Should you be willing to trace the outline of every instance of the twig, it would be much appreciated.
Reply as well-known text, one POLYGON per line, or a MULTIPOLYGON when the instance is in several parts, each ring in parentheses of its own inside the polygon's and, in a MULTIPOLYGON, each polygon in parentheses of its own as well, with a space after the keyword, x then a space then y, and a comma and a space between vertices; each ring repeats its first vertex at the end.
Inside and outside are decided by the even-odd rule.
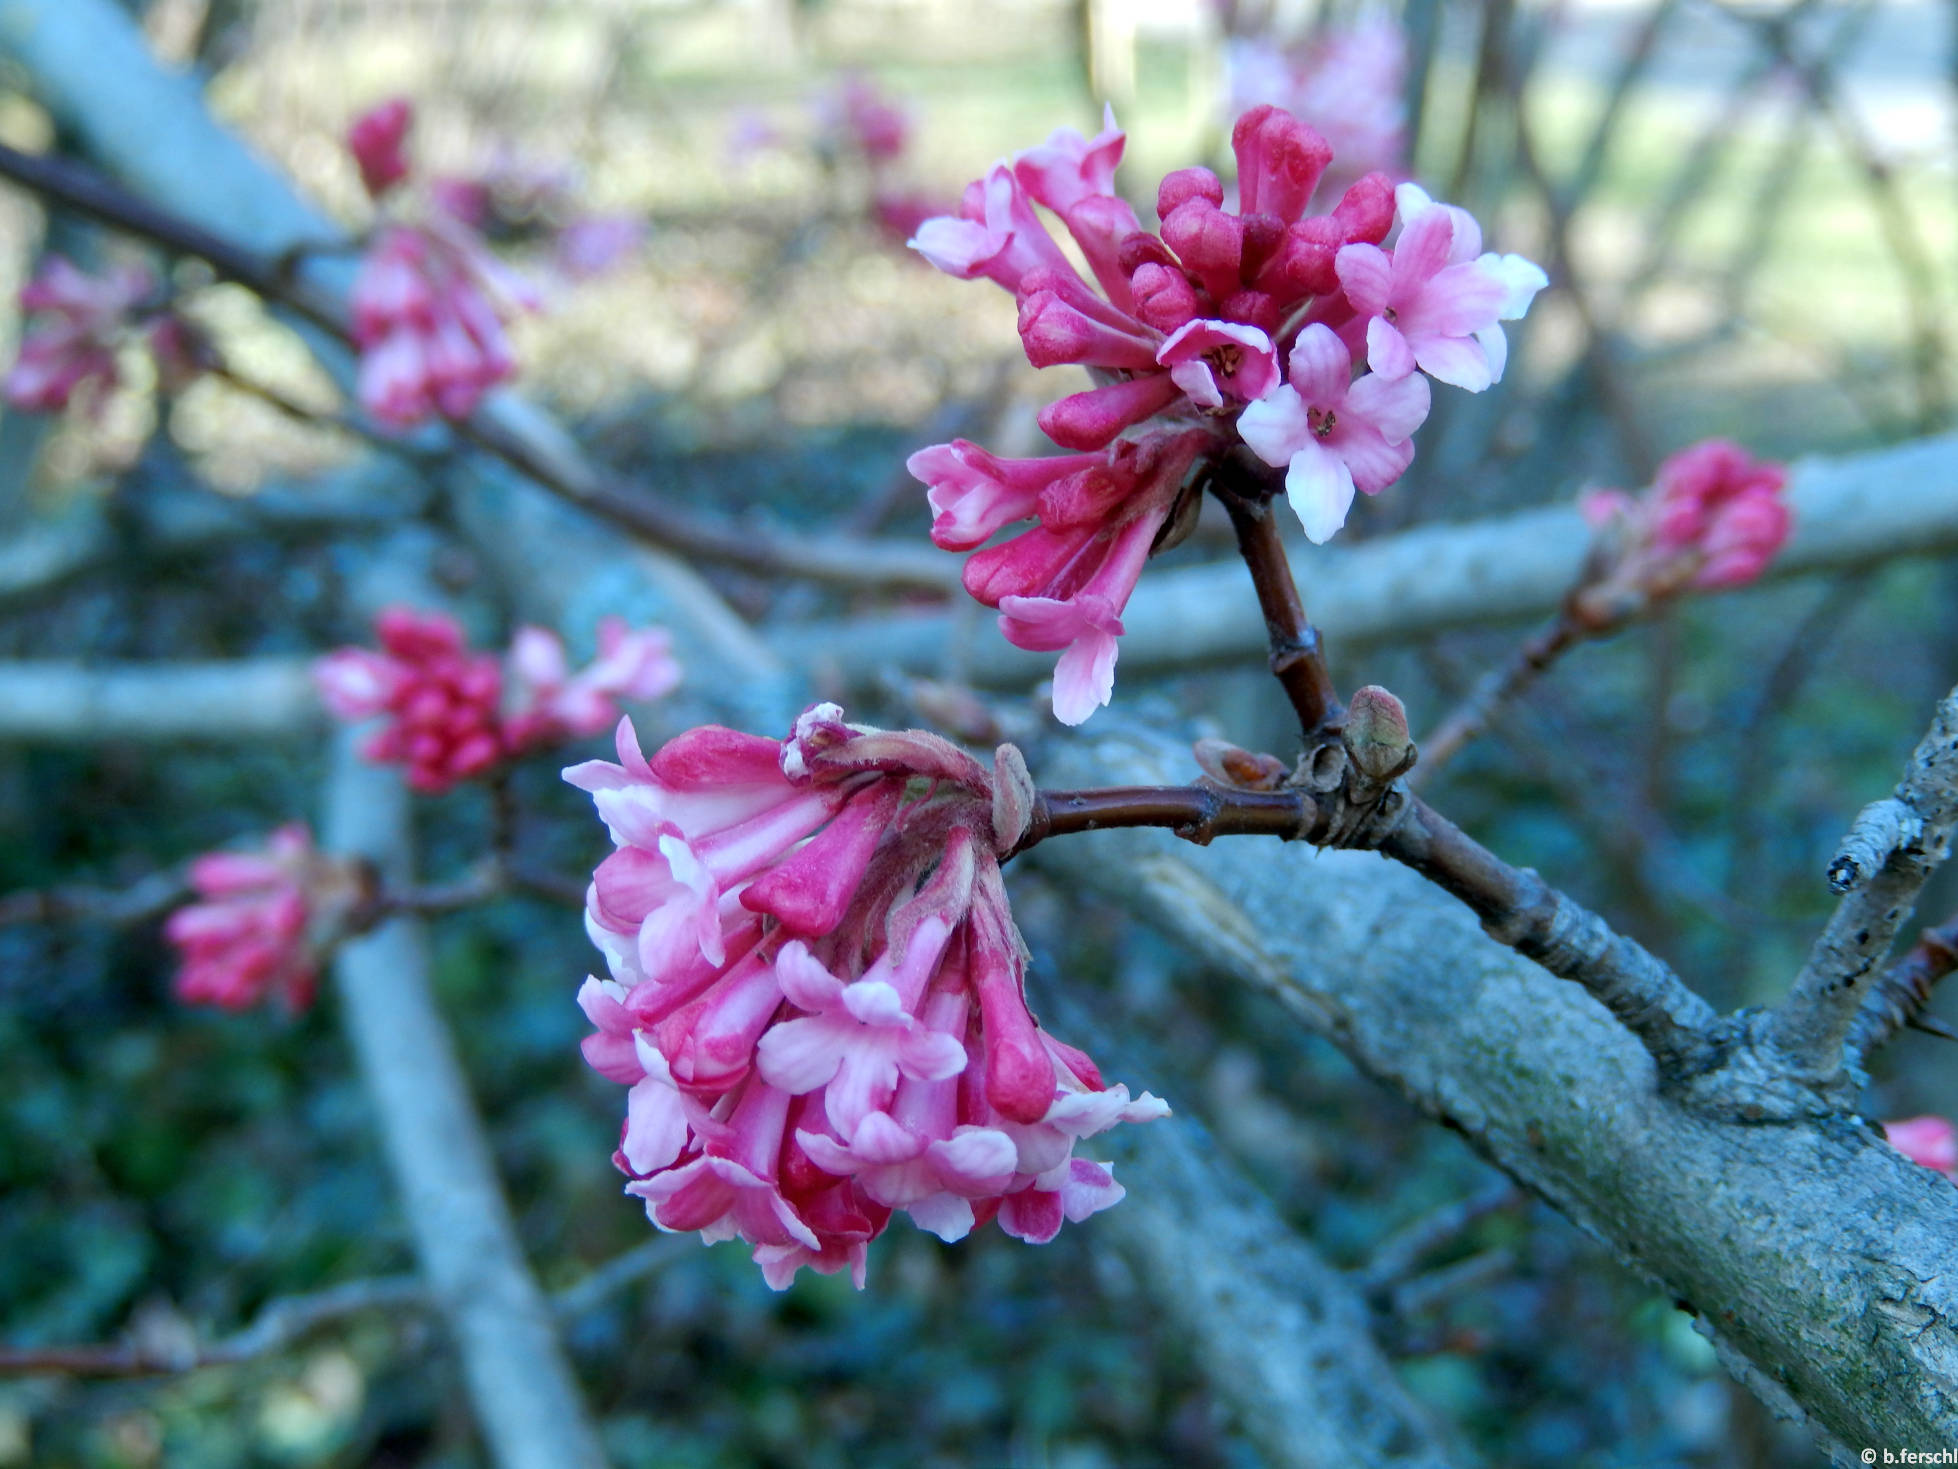
MULTIPOLYGON (((434 1304, 420 1276, 403 1274, 350 1281, 318 1291, 277 1299, 264 1306, 248 1325, 203 1347, 191 1341, 0 1349, 0 1377, 46 1375, 103 1378, 164 1376, 234 1365, 270 1356, 348 1317, 372 1311, 429 1311, 434 1304)), ((590 1314, 626 1288, 668 1267, 684 1253, 683 1242, 662 1235, 635 1247, 597 1267, 550 1298, 552 1314, 568 1323, 590 1314)))
POLYGON ((1435 771, 1485 730, 1498 711, 1535 681, 1557 658, 1583 638, 1584 630, 1561 610, 1517 648, 1505 664, 1489 671, 1432 734, 1420 740, 1421 759, 1409 782, 1417 788, 1433 778, 1435 771))
POLYGON ((0 926, 80 920, 116 926, 139 923, 162 914, 182 902, 189 891, 181 872, 166 871, 150 874, 126 889, 108 889, 85 886, 68 886, 19 891, 0 896, 0 926))
POLYGON ((1385 1239, 1364 1267, 1355 1272, 1356 1281, 1371 1295, 1411 1276, 1424 1258, 1454 1241, 1484 1217, 1519 1204, 1524 1196, 1509 1179, 1499 1179, 1478 1192, 1454 1201, 1415 1220, 1385 1239))
POLYGON ((1865 809, 1829 868, 1832 884, 1841 880, 1849 890, 1810 952, 1786 999, 1767 1017, 1767 1037, 1786 1059, 1791 1075, 1811 1085, 1826 1087, 1843 1075, 1845 1039, 1872 986, 1872 975, 1913 908, 1920 888, 1948 853, 1953 828, 1958 825, 1958 689, 1940 703, 1929 730, 1915 750, 1891 800, 1865 809), (1871 843, 1892 843, 1883 851, 1871 843))
POLYGON ((1847 1044, 1849 1054, 1860 1066, 1902 1027, 1916 1028, 1947 1039, 1958 1039, 1958 1033, 1924 1012, 1937 983, 1958 968, 1958 914, 1941 925, 1923 931, 1917 944, 1875 981, 1851 1027, 1847 1044))
MULTIPOLYGON (((698 516, 598 476, 585 464, 551 454, 492 415, 480 412, 450 426, 460 438, 510 465, 547 490, 657 545, 761 573, 850 585, 956 591, 960 573, 956 562, 927 548, 838 537, 798 537, 698 516)), ((70 161, 36 156, 0 145, 0 175, 121 231, 207 262, 221 276, 289 309, 342 343, 352 343, 341 313, 277 265, 194 224, 146 203, 94 172, 70 161)))
POLYGON ((1677 1073, 1695 1056, 1714 1018, 1714 1010, 1658 958, 1529 870, 1512 868, 1398 784, 1370 809, 1356 812, 1344 784, 1325 791, 1296 786, 1279 792, 1243 792, 1214 787, 1143 787, 1037 792, 1030 824, 1014 855, 1056 836, 1123 827, 1161 827, 1200 846, 1219 835, 1267 834, 1310 843, 1375 849, 1414 870, 1465 903, 1481 920, 1486 933, 1556 975, 1581 985, 1639 1037, 1667 1075, 1677 1073))
POLYGON ((1319 632, 1309 624, 1277 527, 1273 504, 1282 482, 1273 472, 1237 453, 1214 466, 1208 487, 1228 512, 1242 559, 1250 573, 1266 629, 1270 669, 1283 688, 1299 722, 1301 735, 1309 748, 1335 731, 1345 711, 1325 662, 1319 632))

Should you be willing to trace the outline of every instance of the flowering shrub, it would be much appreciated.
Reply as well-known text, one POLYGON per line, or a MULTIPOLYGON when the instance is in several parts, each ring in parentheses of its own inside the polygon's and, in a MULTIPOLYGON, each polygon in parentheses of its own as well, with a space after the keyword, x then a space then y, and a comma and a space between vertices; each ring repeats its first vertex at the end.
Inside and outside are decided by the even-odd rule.
POLYGON ((964 440, 919 451, 908 465, 930 488, 936 544, 968 551, 965 589, 1000 613, 1001 634, 1020 648, 1061 652, 1053 689, 1056 718, 1077 725, 1110 698, 1123 610, 1194 466, 1245 444, 1268 464, 1287 467, 1287 493, 1310 539, 1324 542, 1342 526, 1355 491, 1375 494, 1404 474, 1430 403, 1428 377, 1478 393, 1503 375, 1508 349, 1500 322, 1520 317, 1547 278, 1522 256, 1486 253, 1474 218, 1376 172, 1357 179, 1325 213, 1309 213, 1333 157, 1326 139, 1287 112, 1261 105, 1235 124, 1236 208, 1227 207, 1224 183, 1203 167, 1171 172, 1157 190, 1158 232, 1145 232, 1112 183, 1126 139, 1111 117, 1092 141, 1066 128, 970 185, 958 213, 925 221, 911 244, 938 268, 963 279, 988 278, 1016 295, 1022 344, 1033 366, 1084 365, 1097 384, 1047 407, 1038 421, 1050 438, 1076 454, 1038 460, 1002 461, 964 440), (1087 261, 1100 291, 1088 286, 1035 213, 1037 204, 1058 217, 1087 261), (1006 526, 1031 519, 1035 525, 1002 544, 974 550, 1006 526))
POLYGON ((598 658, 586 669, 572 673, 558 635, 535 626, 518 629, 506 666, 493 655, 469 652, 461 626, 450 617, 395 607, 375 619, 381 649, 341 648, 315 665, 315 680, 330 713, 346 721, 386 715, 389 721, 366 742, 361 753, 372 762, 404 765, 409 786, 424 793, 438 793, 535 748, 601 731, 619 716, 618 699, 653 699, 673 689, 681 676, 664 630, 629 630, 621 618, 605 618, 598 631, 598 658))
POLYGON ((165 935, 180 954, 175 990, 182 1001, 234 1010, 248 1009, 274 993, 292 1010, 305 1010, 313 999, 318 969, 306 938, 313 905, 308 890, 322 867, 305 825, 293 822, 272 833, 263 851, 206 854, 194 860, 188 876, 200 901, 176 910, 165 924, 165 935))
POLYGON ((785 1288, 802 1265, 864 1281, 867 1248, 897 1210, 949 1241, 994 1218, 1006 1232, 1036 1243, 1122 1198, 1108 1166, 1073 1157, 1074 1143, 1117 1124, 1165 1115, 1161 1101, 1106 1084, 1090 1059, 1038 1027, 1023 994, 1026 954, 1008 906, 998 864, 1025 826, 1017 753, 1004 751, 993 774, 937 736, 849 726, 834 705, 816 705, 781 742, 712 727, 688 731, 646 759, 629 719, 618 727, 618 763, 594 761, 566 770, 566 780, 590 792, 617 848, 595 871, 585 921, 611 976, 587 980, 579 999, 595 1028, 584 1053, 599 1072, 631 1088, 617 1164, 659 1228, 747 1242, 771 1286, 785 1288))

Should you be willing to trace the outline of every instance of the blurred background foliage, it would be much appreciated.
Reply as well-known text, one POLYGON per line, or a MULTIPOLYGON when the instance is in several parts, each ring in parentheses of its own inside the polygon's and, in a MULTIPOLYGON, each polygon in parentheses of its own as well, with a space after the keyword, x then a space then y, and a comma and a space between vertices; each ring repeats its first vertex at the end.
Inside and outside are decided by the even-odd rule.
MULTIPOLYGON (((570 417, 594 452, 679 498, 732 514, 921 535, 927 519, 902 457, 957 432, 1030 453, 1032 411, 1062 390, 1020 362, 1005 297, 937 275, 876 230, 863 170, 814 147, 819 103, 854 72, 908 109, 907 186, 945 201, 991 160, 1115 104, 1131 140, 1122 180, 1146 218, 1164 170, 1228 157, 1226 33, 1300 41, 1361 18, 1351 5, 907 0, 152 0, 143 19, 159 52, 207 79, 211 106, 339 218, 361 219, 359 183, 339 141, 350 115, 391 94, 415 97, 425 166, 462 174, 506 156, 572 166, 591 205, 649 221, 647 248, 520 326, 525 389, 570 417)), ((1659 456, 1715 432, 1772 455, 1850 451, 1948 427, 1957 194, 1951 7, 1866 0, 1406 0, 1414 176, 1483 219, 1492 245, 1543 261, 1557 282, 1516 332, 1509 378, 1485 396, 1440 395, 1409 480, 1356 510, 1350 538, 1643 483, 1659 456)), ((1851 813, 1885 789, 1958 661, 1958 577, 1921 560, 1693 602, 1569 660, 1439 782, 1436 799, 1510 860, 1532 864, 1666 954, 1722 1006, 1777 994, 1828 908, 1818 871, 1851 813)), ((1394 1230, 1496 1186, 1491 1205, 1382 1310, 1380 1329, 1413 1391, 1493 1464, 1776 1466, 1820 1461, 1721 1374, 1687 1320, 1545 1209, 1514 1201, 1469 1151, 1202 960, 1017 875, 1042 986, 1067 985, 1155 1037, 1163 1072, 1142 1081, 1200 1120, 1324 1253, 1359 1269, 1394 1230)), ((156 926, 0 927, 0 1334, 16 1346, 110 1339, 125 1331, 232 1330, 277 1297, 413 1265, 330 1000, 305 1017, 193 1013, 173 1003, 156 926)), ((877 1248, 868 1292, 808 1276, 777 1297, 739 1251, 677 1242, 653 1274, 576 1315, 567 1339, 621 1466, 1250 1466, 1258 1460, 1139 1281, 1086 1224, 1035 1250, 989 1232, 955 1248, 900 1228, 877 1248)), ((421 1317, 375 1312, 268 1359, 159 1382, 0 1381, 0 1466, 464 1466, 480 1462, 449 1357, 421 1317)), ((648 1234, 607 1161, 620 1095, 580 1063, 574 989, 592 960, 574 918, 518 899, 438 924, 439 980, 532 1257, 547 1288, 568 1287, 648 1234)), ((0 749, 0 891, 76 880, 117 885, 313 808, 323 763, 315 749, 0 749)), ((0 620, 0 655, 132 659, 309 651, 358 636, 339 595, 362 546, 263 542, 180 561, 132 554, 0 620)), ((153 414, 130 394, 98 419, 0 421, 0 531, 87 497, 122 506, 191 477, 238 496, 343 464, 366 450, 207 380, 153 414)), ((1332 649, 1341 681, 1388 683, 1427 724, 1516 634, 1483 628, 1404 648, 1332 649)), ((1121 691, 1139 707, 1206 717, 1242 745, 1284 747, 1283 713, 1259 670, 1223 668, 1121 691)), ((244 367, 323 407, 332 391, 299 342, 239 292, 218 287, 197 301, 244 367)), ((1958 1112, 1958 1085, 1932 1040, 1908 1034, 1881 1059, 1873 1113, 1958 1112)), ((0 284, 9 300, 44 245, 92 256, 128 249, 0 195, 0 284)), ((564 871, 590 866, 602 839, 575 796, 538 769, 524 783, 546 856, 564 871)), ((489 816, 468 790, 422 804, 428 869, 456 870, 479 845, 489 816)), ((716 574, 734 603, 762 623, 851 610, 842 594, 716 574)), ((483 626, 505 615, 495 582, 462 546, 438 569, 483 626)), ((57 143, 22 88, 7 85, 0 138, 57 143)), ((853 694, 853 715, 910 718, 891 691, 853 694)), ((1948 876, 1927 895, 1927 920, 1958 905, 1948 876)), ((1209 528, 1178 556, 1219 552, 1209 528)))

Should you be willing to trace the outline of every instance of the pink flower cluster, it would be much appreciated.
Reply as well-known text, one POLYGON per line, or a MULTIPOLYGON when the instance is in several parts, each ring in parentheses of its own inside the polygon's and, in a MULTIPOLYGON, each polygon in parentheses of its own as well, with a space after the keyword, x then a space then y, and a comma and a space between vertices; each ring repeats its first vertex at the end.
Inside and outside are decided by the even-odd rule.
MULTIPOLYGON (((438 208, 421 224, 383 225, 361 263, 351 294, 352 336, 360 354, 356 389, 363 407, 379 422, 395 428, 414 427, 435 412, 452 419, 467 417, 490 388, 514 374, 515 360, 503 323, 518 312, 539 304, 530 287, 496 261, 472 224, 438 208)), ((348 143, 368 189, 378 202, 411 173, 404 147, 414 114, 409 103, 398 98, 363 115, 350 128, 348 143)))
POLYGON ((1581 498, 1583 514, 1606 533, 1606 567, 1577 597, 1580 612, 1609 621, 1636 610, 1647 601, 1690 589, 1713 590, 1742 586, 1758 579, 1787 540, 1793 520, 1784 495, 1788 476, 1784 464, 1756 459, 1731 441, 1713 438, 1683 450, 1662 462, 1652 487, 1639 498, 1618 491, 1596 491, 1581 498))
POLYGON ((590 792, 617 849, 599 865, 587 898, 587 929, 609 964, 610 979, 588 978, 578 998, 594 1027, 584 1052, 596 1071, 630 1088, 617 1164, 659 1228, 747 1242, 770 1285, 784 1289, 803 1265, 864 1280, 867 1247, 897 1210, 949 1241, 995 1218, 1006 1232, 1036 1243, 1122 1198, 1108 1166, 1073 1157, 1074 1143, 1118 1124, 1165 1115, 1161 1101, 1106 1084, 1089 1058, 1040 1029, 1024 999, 1025 951, 1008 907, 998 861, 1025 828, 1026 800, 1003 758, 1000 785, 982 766, 935 735, 851 727, 832 704, 808 709, 783 742, 712 727, 689 730, 646 759, 628 720, 618 727, 618 761, 573 766, 565 779, 590 792))
POLYGON ((1411 436, 1429 412, 1428 376, 1478 392, 1501 376, 1508 351, 1500 321, 1520 316, 1547 278, 1526 259, 1482 253, 1480 229, 1468 214, 1373 172, 1355 181, 1327 213, 1307 213, 1333 156, 1321 135, 1278 107, 1247 111, 1232 130, 1238 170, 1235 209, 1216 175, 1200 167, 1171 172, 1158 187, 1159 232, 1145 232, 1112 185, 1125 140, 1111 118, 1094 140, 1065 129, 968 186, 959 214, 926 220, 910 243, 937 267, 963 279, 987 277, 1016 295, 1021 343, 1034 366, 1086 366, 1096 384, 1047 407, 1040 427, 1072 456, 1006 462, 962 441, 914 454, 910 470, 930 486, 936 542, 969 551, 1012 522, 1033 519, 1036 528, 971 558, 965 584, 983 603, 1000 608, 1002 633, 1020 647, 1064 651, 1054 684, 1056 717, 1077 724, 1109 698, 1122 612, 1193 463, 1245 443, 1269 464, 1288 467, 1287 492, 1311 539, 1322 542, 1341 526, 1356 489, 1373 494, 1402 475, 1413 456, 1411 436), (1039 204, 1061 220, 1100 288, 1089 287, 1034 210, 1039 204), (1401 233, 1391 250, 1381 247, 1398 218, 1401 233))
POLYGON ((380 650, 343 647, 315 664, 315 681, 331 714, 346 721, 385 715, 388 722, 365 743, 361 754, 372 762, 405 765, 408 784, 417 791, 436 794, 540 746, 597 733, 619 718, 618 700, 656 698, 677 685, 680 672, 664 630, 629 630, 621 619, 607 618, 599 627, 597 660, 573 674, 558 635, 534 626, 519 629, 510 652, 507 697, 505 666, 495 655, 470 652, 460 625, 447 616, 398 607, 384 610, 375 621, 380 650))
POLYGON ((180 965, 174 986, 179 999, 240 1011, 275 993, 295 1012, 311 1005, 317 970, 306 939, 311 909, 308 890, 317 860, 306 826, 294 822, 275 831, 262 851, 205 854, 192 863, 189 880, 201 901, 176 910, 167 921, 164 934, 179 952, 180 965))
POLYGON ((0 394, 11 407, 34 412, 62 411, 76 394, 84 390, 97 401, 118 383, 117 347, 134 329, 136 311, 156 287, 152 275, 138 266, 121 266, 97 276, 86 273, 61 256, 51 256, 19 294, 21 310, 35 318, 26 330, 15 362, 0 384, 0 394))

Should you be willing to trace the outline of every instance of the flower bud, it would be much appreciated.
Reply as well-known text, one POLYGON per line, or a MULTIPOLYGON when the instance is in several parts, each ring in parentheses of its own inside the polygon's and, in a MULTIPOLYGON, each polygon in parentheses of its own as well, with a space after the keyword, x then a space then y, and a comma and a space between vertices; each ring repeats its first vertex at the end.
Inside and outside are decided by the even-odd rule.
POLYGON ((1357 769, 1374 781, 1392 780, 1412 766, 1417 751, 1410 737, 1405 708, 1397 697, 1383 687, 1368 685, 1355 692, 1350 704, 1342 739, 1357 769))

